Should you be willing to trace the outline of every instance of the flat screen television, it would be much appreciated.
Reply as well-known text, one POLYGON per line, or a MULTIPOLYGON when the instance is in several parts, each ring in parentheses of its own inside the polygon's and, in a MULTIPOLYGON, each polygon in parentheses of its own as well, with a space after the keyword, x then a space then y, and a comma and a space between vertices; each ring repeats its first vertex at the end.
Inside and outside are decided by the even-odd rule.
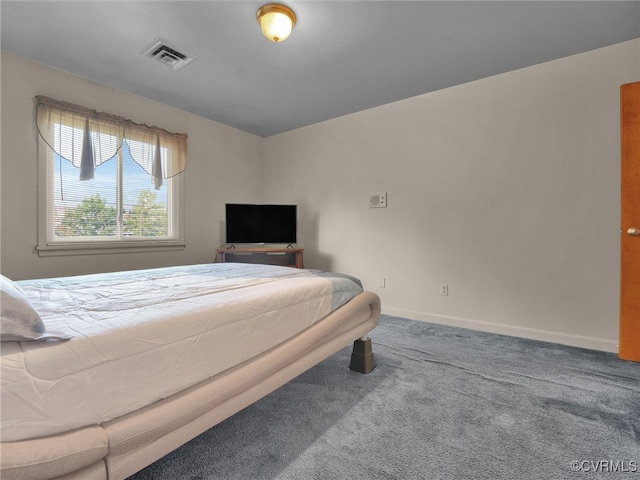
POLYGON ((274 243, 280 243, 293 244, 297 242, 297 205, 232 204, 226 203, 226 242, 230 244, 251 243, 255 244, 274 243))

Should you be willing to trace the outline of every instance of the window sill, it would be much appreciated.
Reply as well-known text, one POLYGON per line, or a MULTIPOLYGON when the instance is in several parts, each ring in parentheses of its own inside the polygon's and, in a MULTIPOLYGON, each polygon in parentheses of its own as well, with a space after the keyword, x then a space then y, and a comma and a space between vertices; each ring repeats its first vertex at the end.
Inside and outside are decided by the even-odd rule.
POLYGON ((56 244, 38 245, 36 249, 40 257, 83 255, 115 254, 126 253, 156 252, 161 251, 173 251, 184 250, 187 244, 183 241, 161 241, 149 242, 145 241, 135 242, 131 242, 113 241, 115 242, 71 243, 62 243, 56 244))

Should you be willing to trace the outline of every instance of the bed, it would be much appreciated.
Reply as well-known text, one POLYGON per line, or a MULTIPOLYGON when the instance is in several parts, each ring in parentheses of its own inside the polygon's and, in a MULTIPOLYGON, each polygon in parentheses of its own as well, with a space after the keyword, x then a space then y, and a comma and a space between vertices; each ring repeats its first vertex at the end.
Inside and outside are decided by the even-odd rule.
POLYGON ((2 284, 1 443, 0 477, 4 480, 57 478, 72 479, 124 479, 279 387, 332 354, 353 343, 352 369, 366 373, 372 369, 369 333, 377 324, 380 313, 380 300, 374 293, 365 291, 358 280, 349 276, 312 270, 266 265, 218 263, 14 282, 3 277, 2 284))

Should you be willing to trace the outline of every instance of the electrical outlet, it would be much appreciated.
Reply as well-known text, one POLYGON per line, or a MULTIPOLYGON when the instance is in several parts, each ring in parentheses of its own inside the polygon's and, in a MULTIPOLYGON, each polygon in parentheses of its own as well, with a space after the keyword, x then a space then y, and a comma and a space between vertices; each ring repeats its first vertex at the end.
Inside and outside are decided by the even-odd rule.
POLYGON ((387 206, 387 196, 386 192, 384 193, 369 194, 369 208, 383 208, 387 206))
POLYGON ((449 292, 449 288, 448 284, 440 284, 440 295, 444 296, 448 296, 449 292))
POLYGON ((379 282, 379 288, 383 289, 386 288, 386 278, 381 278, 379 282))

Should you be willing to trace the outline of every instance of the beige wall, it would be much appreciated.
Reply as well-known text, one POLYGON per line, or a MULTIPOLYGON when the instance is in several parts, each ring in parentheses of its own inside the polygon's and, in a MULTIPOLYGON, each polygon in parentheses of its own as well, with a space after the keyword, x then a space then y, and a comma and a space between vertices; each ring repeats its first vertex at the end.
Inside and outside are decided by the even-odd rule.
POLYGON ((299 240, 305 251, 306 266, 349 272, 361 278, 367 288, 381 294, 383 311, 401 316, 608 350, 617 351, 619 272, 619 85, 640 80, 640 42, 636 40, 424 95, 285 133, 265 139, 263 186, 266 200, 299 203, 302 213, 299 240), (388 192, 388 208, 368 209, 368 193, 388 192), (449 296, 440 296, 440 283, 449 284, 449 296), (386 288, 380 288, 382 278, 386 279, 386 288))
POLYGON ((262 138, 208 120, 171 107, 118 91, 2 52, 1 65, 1 250, 0 265, 3 273, 13 279, 36 278, 179 264, 188 264, 214 261, 214 249, 224 241, 224 234, 221 230, 225 201, 261 201, 261 174, 262 138), (137 122, 160 126, 171 131, 188 133, 189 161, 186 173, 186 238, 188 245, 184 251, 128 254, 113 254, 40 258, 35 251, 37 240, 37 139, 34 122, 34 95, 44 95, 127 117, 137 122))

